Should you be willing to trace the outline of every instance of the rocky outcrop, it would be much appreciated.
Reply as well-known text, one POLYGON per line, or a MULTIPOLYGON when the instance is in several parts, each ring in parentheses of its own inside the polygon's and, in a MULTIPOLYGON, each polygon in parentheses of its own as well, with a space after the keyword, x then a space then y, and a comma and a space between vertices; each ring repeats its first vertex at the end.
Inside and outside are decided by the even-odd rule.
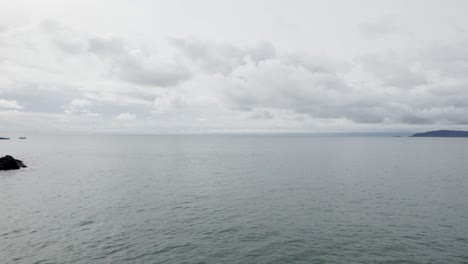
POLYGON ((28 167, 20 160, 18 160, 9 155, 5 155, 7 156, 0 158, 0 170, 16 170, 18 169, 28 167))

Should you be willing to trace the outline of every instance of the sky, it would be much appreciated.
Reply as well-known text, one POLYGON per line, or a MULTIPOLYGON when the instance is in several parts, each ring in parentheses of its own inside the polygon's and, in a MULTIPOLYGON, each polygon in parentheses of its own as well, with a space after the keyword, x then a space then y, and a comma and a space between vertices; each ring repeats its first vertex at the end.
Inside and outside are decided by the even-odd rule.
POLYGON ((327 132, 421 131, 436 129, 468 129, 468 0, 348 0, 236 0, 159 1, 141 0, 0 0, 0 131, 22 131, 148 133, 327 132))

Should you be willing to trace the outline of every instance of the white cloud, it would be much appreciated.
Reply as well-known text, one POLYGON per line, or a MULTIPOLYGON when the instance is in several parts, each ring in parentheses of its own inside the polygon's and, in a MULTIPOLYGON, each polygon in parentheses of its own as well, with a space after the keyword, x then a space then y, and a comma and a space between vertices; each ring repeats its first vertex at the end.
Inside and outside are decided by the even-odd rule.
POLYGON ((69 104, 73 107, 80 108, 84 108, 92 105, 92 104, 89 100, 83 99, 75 99, 69 104))
POLYGON ((136 115, 128 113, 122 113, 120 114, 116 116, 115 115, 115 119, 122 120, 134 120, 136 119, 136 115))
POLYGON ((18 104, 19 103, 15 100, 8 100, 0 99, 0 109, 14 109, 18 110, 23 108, 18 104))
POLYGON ((69 104, 65 106, 64 113, 68 114, 77 113, 86 114, 92 116, 96 116, 99 114, 95 113, 91 113, 88 107, 92 106, 92 102, 88 100, 79 98, 76 99, 73 99, 69 104))

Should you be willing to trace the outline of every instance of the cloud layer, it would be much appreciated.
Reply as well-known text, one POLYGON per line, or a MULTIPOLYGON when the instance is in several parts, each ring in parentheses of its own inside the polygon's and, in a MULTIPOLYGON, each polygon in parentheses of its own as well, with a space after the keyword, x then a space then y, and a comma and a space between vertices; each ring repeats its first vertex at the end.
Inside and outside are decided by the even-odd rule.
MULTIPOLYGON (((449 25, 427 41, 417 41, 411 27, 402 27, 398 14, 376 19, 371 17, 354 22, 355 35, 346 37, 369 47, 365 49, 354 49, 352 44, 342 43, 342 48, 349 51, 348 55, 311 49, 297 50, 293 45, 267 40, 225 41, 184 34, 180 36, 163 36, 160 41, 143 36, 131 38, 72 26, 46 17, 22 23, 0 23, 0 121, 4 130, 42 130, 46 127, 67 131, 185 132, 240 131, 313 131, 390 130, 411 130, 434 127, 468 128, 468 34, 461 27, 449 25)), ((301 27, 291 22, 283 36, 301 27)), ((142 24, 152 37, 151 26, 142 24)), ((423 34, 419 39, 427 40, 428 35, 423 34)))

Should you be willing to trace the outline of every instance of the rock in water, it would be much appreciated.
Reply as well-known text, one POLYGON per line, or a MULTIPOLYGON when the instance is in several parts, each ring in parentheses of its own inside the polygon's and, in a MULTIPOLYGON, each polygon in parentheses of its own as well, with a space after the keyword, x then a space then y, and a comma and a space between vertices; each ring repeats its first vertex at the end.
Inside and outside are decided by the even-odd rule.
POLYGON ((21 160, 18 160, 9 155, 5 155, 7 156, 0 158, 0 170, 15 170, 26 167, 21 160))

